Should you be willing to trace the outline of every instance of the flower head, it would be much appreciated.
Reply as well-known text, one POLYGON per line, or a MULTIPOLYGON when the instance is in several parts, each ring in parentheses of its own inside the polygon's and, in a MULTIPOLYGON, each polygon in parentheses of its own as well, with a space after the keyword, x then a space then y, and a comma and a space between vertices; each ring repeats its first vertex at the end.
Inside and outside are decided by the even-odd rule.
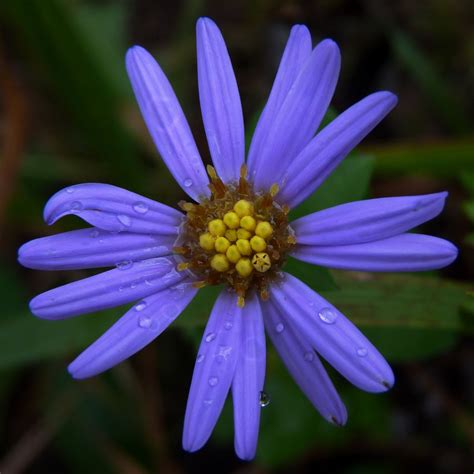
POLYGON ((238 89, 225 43, 216 25, 206 17, 197 22, 198 83, 203 121, 213 164, 207 174, 189 127, 172 88, 158 64, 143 48, 136 46, 127 52, 126 66, 140 109, 160 154, 176 180, 194 202, 179 202, 182 212, 126 190, 103 184, 80 184, 60 191, 48 201, 43 214, 48 225, 71 213, 90 223, 92 227, 34 240, 20 247, 19 262, 32 269, 53 270, 116 267, 103 273, 43 293, 30 302, 32 313, 44 319, 61 319, 133 302, 134 306, 68 367, 73 377, 80 379, 96 375, 134 354, 162 333, 191 301, 200 287, 211 284, 224 285, 209 318, 198 353, 186 410, 182 446, 191 452, 201 448, 210 436, 231 388, 234 409, 236 453, 243 459, 252 459, 256 450, 265 367, 265 329, 292 376, 322 416, 332 423, 343 426, 348 414, 320 360, 321 356, 357 387, 370 392, 382 392, 393 386, 394 374, 380 353, 343 314, 302 282, 283 271, 286 255, 331 268, 368 271, 415 271, 440 268, 454 261, 458 250, 444 239, 406 232, 441 213, 447 193, 364 200, 334 207, 288 222, 288 211, 304 201, 396 104, 396 97, 389 92, 376 92, 358 102, 315 135, 333 95, 340 67, 339 49, 332 40, 324 40, 313 49, 307 27, 293 26, 266 106, 261 115, 245 160, 243 116, 238 89))

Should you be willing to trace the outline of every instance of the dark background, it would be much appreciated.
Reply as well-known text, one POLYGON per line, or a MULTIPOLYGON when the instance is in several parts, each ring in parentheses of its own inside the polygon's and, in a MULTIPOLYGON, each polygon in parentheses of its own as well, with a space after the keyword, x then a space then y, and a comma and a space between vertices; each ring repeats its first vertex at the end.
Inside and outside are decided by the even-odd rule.
POLYGON ((474 370, 472 281, 474 270, 472 223, 474 216, 474 142, 472 134, 474 67, 474 9, 470 0, 397 1, 351 0, 288 1, 167 1, 3 0, 0 4, 0 368, 0 469, 2 473, 70 473, 224 472, 247 473, 287 472, 382 473, 471 473, 474 468, 474 370), (441 272, 415 277, 332 276, 343 288, 354 288, 343 307, 375 342, 394 367, 398 383, 387 395, 361 393, 335 375, 335 379, 350 412, 346 428, 334 428, 319 417, 293 384, 273 350, 269 349, 266 390, 273 401, 263 411, 259 449, 254 463, 239 462, 232 450, 232 411, 227 407, 209 444, 193 456, 183 452, 180 445, 183 416, 196 351, 206 315, 186 314, 187 322, 172 328, 138 355, 105 374, 84 382, 71 381, 65 370, 67 363, 121 314, 121 310, 56 323, 34 320, 26 305, 33 295, 88 274, 84 272, 40 272, 20 268, 16 261, 17 247, 27 240, 81 226, 71 217, 49 229, 41 220, 42 207, 50 195, 66 185, 83 182, 109 182, 173 205, 183 196, 158 157, 139 114, 124 70, 123 55, 131 44, 141 44, 155 55, 175 88, 204 159, 208 159, 197 94, 194 21, 203 14, 214 19, 224 34, 237 76, 247 127, 251 131, 267 97, 289 30, 295 22, 308 25, 315 43, 326 37, 334 38, 342 50, 342 72, 333 102, 333 115, 370 93, 384 88, 398 94, 399 105, 358 148, 359 163, 370 163, 357 174, 339 177, 344 187, 332 186, 333 195, 344 188, 372 196, 418 194, 449 190, 450 196, 444 214, 421 230, 452 240, 461 250, 457 262, 441 272), (375 317, 363 323, 367 309, 374 310, 375 317), (368 193, 363 183, 372 177, 368 193))

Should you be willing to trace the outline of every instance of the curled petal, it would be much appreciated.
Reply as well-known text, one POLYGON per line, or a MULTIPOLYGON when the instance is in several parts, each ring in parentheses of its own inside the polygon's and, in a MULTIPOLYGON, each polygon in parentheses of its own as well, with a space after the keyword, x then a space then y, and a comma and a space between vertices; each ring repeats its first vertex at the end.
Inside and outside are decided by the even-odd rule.
POLYGON ((177 182, 188 195, 197 201, 209 195, 208 179, 200 156, 189 126, 176 96, 168 80, 158 64, 146 50, 139 46, 134 46, 128 50, 126 57, 126 67, 136 98, 149 131, 165 163, 177 182))
POLYGON ((288 92, 285 99, 268 132, 265 142, 255 163, 255 168, 250 175, 254 180, 256 190, 267 189, 274 183, 280 180, 290 163, 307 144, 316 131, 325 113, 333 95, 340 69, 340 54, 336 43, 328 39, 323 41, 315 48, 288 92))
POLYGON ((306 340, 338 371, 352 383, 360 389, 370 392, 384 392, 394 384, 394 376, 392 370, 383 357, 367 339, 347 318, 328 302, 299 280, 291 275, 285 274, 283 284, 271 286, 271 296, 280 313, 284 313, 287 319, 297 332, 305 335, 306 340))
POLYGON ((170 255, 176 236, 170 236, 151 234, 113 233, 94 228, 87 228, 58 234, 33 240, 23 245, 19 250, 18 260, 25 267, 42 270, 61 270, 82 269, 115 266, 118 262, 129 261, 133 262, 156 257, 170 255))
POLYGON ((433 218, 442 211, 447 196, 446 192, 428 195, 396 197, 373 199, 348 203, 313 213, 296 220, 291 224, 296 234, 298 244, 311 245, 340 245, 364 243, 382 239, 403 233, 433 218))
POLYGON ((284 174, 279 195, 280 202, 284 203, 293 208, 302 202, 313 193, 349 153, 393 108, 397 102, 397 97, 390 92, 382 91, 371 94, 354 105, 341 114, 314 137, 295 159, 289 162, 284 174))
POLYGON ((249 169, 250 175, 252 175, 262 150, 265 145, 268 134, 279 111, 288 93, 296 78, 301 71, 303 66, 311 54, 312 47, 311 36, 309 31, 306 26, 302 25, 293 26, 280 63, 270 95, 259 119, 253 135, 249 151, 247 163, 249 169))
POLYGON ((237 296, 224 289, 218 298, 208 321, 199 350, 195 366, 185 414, 183 437, 183 449, 193 452, 201 448, 209 438, 220 414, 231 385, 240 351, 241 337, 242 309, 237 306, 237 296))
POLYGON ((173 258, 160 257, 138 262, 125 261, 118 264, 116 269, 111 270, 50 290, 35 297, 30 303, 30 308, 33 314, 44 319, 63 319, 81 314, 88 313, 129 303, 150 295, 167 287, 178 284, 184 277, 183 273, 178 273, 175 269, 176 264, 173 258))
POLYGON ((319 358, 303 333, 297 332, 286 315, 287 307, 282 313, 276 305, 269 301, 264 304, 263 311, 265 327, 272 342, 290 373, 298 385, 313 405, 324 418, 330 422, 340 426, 345 424, 347 420, 347 411, 345 407, 319 358))
POLYGON ((72 214, 76 215, 95 227, 112 232, 150 233, 177 236, 178 228, 183 219, 183 215, 178 211, 172 208, 116 186, 105 184, 87 183, 73 186, 63 189, 52 196, 47 203, 44 210, 44 219, 50 225, 65 215, 72 214))
POLYGON ((157 337, 178 317, 195 295, 197 291, 188 281, 163 290, 146 298, 135 305, 98 339, 75 359, 68 367, 70 374, 77 379, 82 379, 96 375, 114 366, 133 355, 147 345, 157 337))
POLYGON ((357 271, 380 272, 404 272, 433 270, 445 267, 456 259, 458 252, 456 247, 446 240, 427 235, 406 233, 393 237, 372 242, 351 245, 325 246, 297 245, 291 255, 303 261, 332 268, 357 271))
POLYGON ((215 23, 208 18, 200 18, 197 23, 197 56, 199 95, 203 120, 212 160, 219 176, 225 182, 238 180, 240 173, 240 168, 244 161, 245 145, 243 116, 241 103, 237 84, 229 55, 222 35, 215 23))
POLYGON ((266 352, 264 328, 261 309, 257 296, 255 294, 246 298, 246 302, 242 312, 241 347, 234 378, 232 382, 232 394, 234 410, 234 417, 235 437, 234 444, 237 455, 244 460, 250 460, 254 458, 257 446, 260 420, 260 395, 264 385, 266 352))

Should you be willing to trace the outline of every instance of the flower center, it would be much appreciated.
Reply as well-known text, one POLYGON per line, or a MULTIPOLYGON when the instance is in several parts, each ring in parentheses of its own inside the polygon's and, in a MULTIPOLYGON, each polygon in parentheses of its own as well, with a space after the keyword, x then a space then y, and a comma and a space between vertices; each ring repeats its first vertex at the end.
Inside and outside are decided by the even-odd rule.
POLYGON ((288 252, 295 243, 294 233, 288 224, 288 207, 279 205, 274 199, 278 191, 278 185, 273 185, 268 192, 255 192, 247 177, 247 169, 243 164, 238 182, 224 184, 211 166, 206 167, 211 179, 210 185, 211 197, 204 199, 199 205, 181 201, 180 206, 186 213, 186 219, 182 226, 175 251, 182 259, 178 265, 179 271, 190 270, 196 277, 195 286, 201 287, 210 284, 226 284, 238 294, 238 305, 244 306, 246 292, 253 288, 257 289, 262 299, 268 299, 267 287, 270 281, 277 277, 288 252))

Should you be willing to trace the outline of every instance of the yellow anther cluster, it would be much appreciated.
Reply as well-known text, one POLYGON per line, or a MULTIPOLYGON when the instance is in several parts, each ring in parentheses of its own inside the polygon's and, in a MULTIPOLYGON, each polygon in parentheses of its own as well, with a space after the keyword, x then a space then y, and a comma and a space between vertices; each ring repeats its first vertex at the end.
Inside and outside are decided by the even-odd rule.
POLYGON ((267 221, 260 221, 254 214, 254 205, 249 201, 242 199, 234 204, 233 209, 225 213, 221 219, 213 219, 207 223, 207 231, 199 236, 199 244, 204 250, 215 253, 210 260, 211 267, 218 272, 228 272, 233 266, 240 277, 249 277, 254 270, 264 273, 271 268, 271 261, 269 256, 266 252, 267 244, 273 233, 272 225, 267 221))

